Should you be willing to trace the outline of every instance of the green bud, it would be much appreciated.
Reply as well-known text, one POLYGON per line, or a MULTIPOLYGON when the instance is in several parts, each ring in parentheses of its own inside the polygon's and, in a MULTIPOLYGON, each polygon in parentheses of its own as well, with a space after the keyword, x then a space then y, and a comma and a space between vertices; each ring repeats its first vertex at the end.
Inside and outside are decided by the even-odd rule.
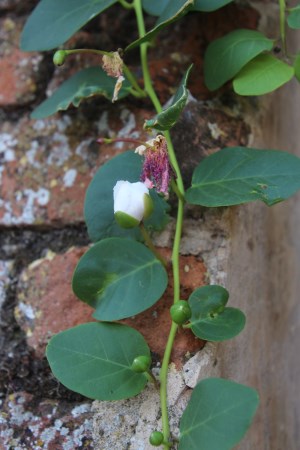
POLYGON ((123 228, 127 228, 127 229, 136 227, 138 226, 140 222, 135 218, 121 211, 117 211, 114 215, 117 223, 123 228))
POLYGON ((157 447, 161 445, 163 442, 164 438, 163 433, 162 433, 158 431, 153 431, 150 436, 149 440, 150 444, 157 447))
POLYGON ((190 318, 192 314, 190 306, 187 301, 183 300, 180 300, 171 307, 170 310, 172 321, 179 325, 181 325, 187 322, 190 318))
POLYGON ((139 356, 135 358, 132 364, 131 368, 134 372, 139 373, 143 373, 148 371, 151 365, 151 357, 149 356, 144 356, 146 355, 142 356, 139 356))
POLYGON ((57 51, 56 51, 53 57, 53 62, 56 66, 60 66, 64 64, 65 61, 67 56, 67 52, 64 50, 59 50, 57 51))

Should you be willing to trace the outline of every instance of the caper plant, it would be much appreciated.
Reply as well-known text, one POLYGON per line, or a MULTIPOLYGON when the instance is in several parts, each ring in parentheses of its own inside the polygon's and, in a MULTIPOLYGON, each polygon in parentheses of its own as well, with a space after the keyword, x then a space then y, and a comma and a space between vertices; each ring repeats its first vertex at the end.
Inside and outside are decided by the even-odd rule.
MULTIPOLYGON (((162 428, 151 433, 149 440, 153 446, 183 450, 227 450, 233 448, 246 433, 258 405, 258 395, 254 389, 223 378, 204 379, 197 384, 180 422, 180 435, 175 437, 169 427, 168 408, 168 369, 175 338, 180 327, 189 328, 198 338, 216 342, 234 338, 245 326, 245 315, 238 309, 227 306, 229 295, 224 286, 212 285, 197 288, 187 300, 180 297, 179 254, 185 203, 209 207, 228 206, 259 200, 270 206, 289 197, 300 188, 300 159, 283 151, 235 147, 222 149, 204 159, 194 170, 191 186, 185 191, 180 168, 169 132, 176 123, 188 99, 187 85, 192 66, 188 67, 173 97, 163 109, 152 82, 148 67, 148 46, 159 31, 191 11, 209 12, 225 6, 232 0, 73 0, 41 0, 27 21, 22 35, 21 46, 24 51, 59 49, 54 54, 53 63, 61 66, 69 55, 80 52, 97 53, 100 65, 82 70, 61 85, 54 94, 33 111, 32 118, 43 118, 71 105, 78 106, 83 98, 101 94, 115 102, 129 95, 150 99, 154 109, 153 118, 145 121, 145 128, 150 133, 148 141, 135 141, 124 138, 130 149, 116 156, 99 168, 86 192, 84 213, 89 235, 94 244, 81 258, 74 272, 72 287, 79 299, 93 307, 95 322, 80 325, 53 336, 47 347, 47 357, 53 373, 65 386, 90 398, 102 400, 119 400, 137 395, 151 382, 155 384, 160 397, 162 428), (74 33, 113 4, 132 11, 136 18, 138 37, 124 49, 65 49, 61 47, 74 33), (117 322, 141 313, 156 303, 162 296, 168 284, 167 267, 170 263, 172 269, 174 302, 170 310, 171 324, 159 375, 155 376, 152 371, 151 352, 143 336, 133 328, 117 322), (171 261, 166 261, 152 243, 151 232, 161 230, 166 226, 170 191, 177 198, 177 213, 171 261), (127 53, 139 46, 143 83, 137 81, 136 74, 126 64, 127 53), (159 17, 154 27, 146 31, 144 13, 159 17)), ((288 81, 295 75, 299 79, 299 58, 288 54, 285 41, 286 11, 285 0, 279 0, 280 30, 278 39, 270 38, 255 30, 236 30, 210 44, 205 55, 204 72, 207 87, 213 91, 232 79, 234 91, 242 95, 258 95, 272 91, 288 81), (271 53, 278 44, 282 49, 282 57, 276 57, 271 53)), ((289 11, 287 22, 291 28, 300 28, 300 5, 289 11)), ((117 140, 101 137, 98 142, 112 143, 117 140)))

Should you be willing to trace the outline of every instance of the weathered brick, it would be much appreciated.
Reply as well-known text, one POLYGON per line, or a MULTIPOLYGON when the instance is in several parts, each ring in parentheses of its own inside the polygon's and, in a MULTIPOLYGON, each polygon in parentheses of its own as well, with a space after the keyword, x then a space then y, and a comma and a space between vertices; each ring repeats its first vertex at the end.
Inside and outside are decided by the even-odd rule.
POLYGON ((34 349, 38 357, 42 357, 47 343, 51 336, 63 330, 91 320, 93 309, 84 303, 78 300, 72 292, 71 283, 73 272, 80 257, 86 249, 80 248, 71 248, 69 251, 61 255, 48 252, 45 258, 35 261, 24 270, 21 275, 18 286, 18 303, 15 309, 15 315, 16 319, 26 334, 28 345, 34 349))
POLYGON ((36 53, 24 53, 19 48, 20 33, 25 20, 6 18, 0 20, 0 106, 4 107, 8 107, 25 105, 34 100, 36 94, 38 81, 41 76, 41 64, 43 60, 43 55, 36 53))
MULTIPOLYGON (((130 111, 120 105, 113 108, 108 104, 107 110, 97 108, 95 117, 91 120, 81 112, 74 113, 72 120, 68 114, 43 120, 32 121, 25 117, 17 124, 7 122, 3 123, 0 138, 0 175, 2 179, 0 197, 0 224, 7 226, 16 225, 40 225, 78 223, 83 221, 83 203, 86 189, 98 167, 116 154, 133 147, 132 144, 100 145, 95 142, 99 136, 112 137, 127 137, 140 138, 144 118, 149 118, 149 113, 143 110, 138 112, 134 107, 130 111)), ((145 140, 147 135, 143 133, 145 140)))
MULTIPOLYGON (((71 278, 76 265, 81 256, 87 248, 72 248, 62 255, 49 252, 45 258, 35 261, 22 272, 18 286, 18 304, 15 310, 15 317, 27 336, 27 344, 34 349, 38 357, 43 357, 46 344, 52 335, 70 327, 92 320, 93 309, 77 299, 71 290, 71 278)), ((161 358, 163 354, 171 322, 169 310, 173 300, 172 280, 169 285, 162 299, 146 311, 133 318, 124 320, 124 322, 138 329, 145 337, 152 351, 161 358)), ((206 283, 206 268, 202 262, 193 256, 182 256, 180 260, 181 282, 181 297, 187 299, 193 290, 206 283)), ((188 330, 181 330, 178 335, 173 353, 173 361, 180 366, 188 347, 190 352, 198 350, 203 344, 188 330)), ((170 258, 170 249, 160 249, 161 253, 170 258)), ((168 269, 170 277, 172 271, 168 269)))
POLYGON ((0 317, 1 315, 1 309, 6 298, 6 291, 10 281, 10 275, 13 265, 13 261, 8 261, 0 260, 0 317))
POLYGON ((62 400, 58 401, 52 400, 38 400, 31 394, 24 392, 19 392, 9 396, 5 401, 0 401, 1 408, 0 417, 0 444, 2 449, 29 449, 40 450, 44 449, 53 450, 63 449, 68 450, 79 448, 83 448, 88 450, 93 448, 92 435, 92 417, 91 406, 88 402, 76 404, 69 403, 62 400))

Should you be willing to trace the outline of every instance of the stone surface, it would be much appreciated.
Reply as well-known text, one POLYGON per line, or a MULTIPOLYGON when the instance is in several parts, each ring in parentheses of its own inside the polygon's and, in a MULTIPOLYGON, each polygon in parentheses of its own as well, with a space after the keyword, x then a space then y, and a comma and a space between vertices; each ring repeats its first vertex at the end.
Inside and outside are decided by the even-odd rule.
POLYGON ((114 145, 99 145, 96 141, 99 136, 110 137, 126 137, 137 138, 141 136, 138 130, 142 129, 143 119, 149 115, 146 111, 129 110, 121 105, 113 109, 97 109, 92 121, 82 111, 77 113, 73 117, 67 114, 61 117, 35 121, 30 121, 26 116, 16 125, 7 121, 3 123, 0 138, 0 175, 1 179, 0 192, 0 224, 7 226, 18 225, 49 225, 74 224, 83 222, 83 204, 86 189, 98 167, 120 152, 133 147, 132 144, 125 144, 120 142, 114 145))
POLYGON ((0 318, 1 316, 1 309, 4 302, 6 298, 6 289, 8 288, 10 281, 10 273, 13 267, 13 261, 10 261, 0 260, 0 318))
POLYGON ((0 20, 0 107, 22 106, 32 102, 35 98, 38 87, 38 83, 41 77, 43 72, 41 64, 44 58, 41 54, 35 53, 24 53, 19 50, 19 44, 20 34, 24 21, 19 19, 4 18, 0 20))
POLYGON ((15 309, 15 316, 20 326, 26 333, 28 345, 34 349, 37 356, 40 357, 44 356, 45 347, 50 337, 55 334, 63 330, 92 320, 93 309, 76 298, 72 291, 71 286, 72 277, 76 264, 86 249, 82 248, 71 248, 69 251, 61 255, 48 252, 45 258, 35 261, 24 270, 20 276, 18 288, 18 303, 15 309))
POLYGON ((92 427, 93 425, 91 407, 90 403, 84 403, 73 405, 63 401, 43 400, 38 400, 32 395, 25 392, 19 392, 9 396, 5 401, 0 401, 1 410, 0 415, 0 443, 1 449, 6 450, 14 449, 17 450, 25 449, 40 450, 56 450, 93 449, 92 436, 92 427))

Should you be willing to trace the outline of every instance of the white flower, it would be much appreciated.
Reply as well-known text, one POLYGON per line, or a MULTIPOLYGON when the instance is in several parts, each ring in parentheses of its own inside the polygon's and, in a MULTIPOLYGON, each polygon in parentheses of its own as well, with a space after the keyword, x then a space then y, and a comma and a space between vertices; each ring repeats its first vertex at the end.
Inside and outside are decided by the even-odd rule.
POLYGON ((153 207, 151 198, 148 189, 143 182, 130 183, 129 181, 119 180, 113 188, 114 202, 114 209, 115 217, 119 225, 125 228, 129 228, 137 226, 141 221, 144 218, 148 217, 152 212, 153 207))

